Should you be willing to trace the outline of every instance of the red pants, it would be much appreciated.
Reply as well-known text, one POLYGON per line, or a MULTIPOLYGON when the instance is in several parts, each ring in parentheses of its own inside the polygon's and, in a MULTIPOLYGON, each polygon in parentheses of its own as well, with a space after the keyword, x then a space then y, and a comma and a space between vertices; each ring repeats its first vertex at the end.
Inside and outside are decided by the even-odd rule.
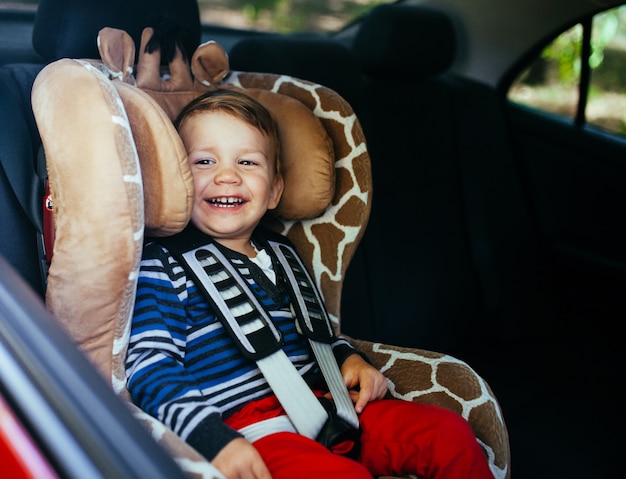
MULTIPOLYGON (((284 432, 268 435, 253 443, 262 456, 274 479, 318 479, 323 476, 335 479, 370 479, 374 476, 385 475, 417 474, 420 478, 437 479, 493 479, 484 454, 469 425, 460 415, 441 407, 398 400, 382 400, 369 403, 360 417, 361 429, 361 454, 358 462, 334 453, 315 441, 297 434, 284 432)), ((261 420, 285 414, 275 396, 249 404, 226 420, 227 424, 238 429, 261 420)))

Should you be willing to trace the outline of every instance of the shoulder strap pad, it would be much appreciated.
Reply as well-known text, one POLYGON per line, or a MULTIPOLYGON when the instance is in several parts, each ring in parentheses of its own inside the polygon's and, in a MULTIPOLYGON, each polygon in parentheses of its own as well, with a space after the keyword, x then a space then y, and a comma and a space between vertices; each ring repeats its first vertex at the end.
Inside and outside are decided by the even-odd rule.
POLYGON ((236 268, 225 256, 213 240, 190 225, 180 233, 167 238, 161 238, 157 241, 167 248, 174 257, 179 261, 210 304, 226 329, 245 356, 256 361, 273 353, 282 347, 282 336, 271 320, 269 314, 250 289, 249 285, 236 268))

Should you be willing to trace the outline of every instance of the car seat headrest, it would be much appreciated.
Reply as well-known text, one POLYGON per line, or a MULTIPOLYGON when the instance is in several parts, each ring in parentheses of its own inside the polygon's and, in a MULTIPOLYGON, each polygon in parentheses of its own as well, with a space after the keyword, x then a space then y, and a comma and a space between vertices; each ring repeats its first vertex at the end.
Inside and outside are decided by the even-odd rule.
POLYGON ((455 32, 453 22, 442 12, 424 7, 396 4, 384 4, 373 8, 365 18, 354 41, 353 50, 358 63, 366 74, 390 78, 394 76, 431 76, 441 73, 450 67, 455 56, 455 32))
MULTIPOLYGON (((164 79, 160 72, 160 51, 148 52, 145 48, 154 30, 148 26, 142 34, 139 58, 134 79, 131 67, 134 56, 134 45, 127 33, 118 29, 104 28, 99 35, 100 56, 109 74, 120 81, 113 82, 125 106, 130 119, 142 167, 145 195, 145 220, 148 234, 157 236, 170 235, 181 229, 181 213, 187 211, 190 206, 180 192, 188 188, 183 184, 178 190, 171 187, 178 177, 184 184, 190 176, 185 154, 181 162, 172 160, 180 157, 179 139, 173 127, 166 119, 173 120, 187 103, 211 88, 238 88, 238 86, 221 84, 230 71, 228 57, 224 49, 213 41, 198 46, 191 59, 191 70, 179 51, 169 65, 169 75, 164 79), (144 165, 143 157, 150 164, 144 165)), ((281 169, 285 182, 285 190, 276 211, 281 218, 291 220, 316 217, 324 211, 333 197, 335 182, 333 145, 323 125, 313 112, 299 101, 282 94, 248 87, 244 92, 254 97, 268 109, 277 121, 281 140, 281 169)))
POLYGON ((136 44, 139 44, 144 27, 156 25, 164 17, 171 24, 177 25, 181 32, 182 43, 186 53, 189 57, 199 44, 201 36, 201 26, 198 6, 196 0, 110 0, 106 1, 94 0, 40 0, 34 23, 32 38, 34 49, 47 63, 62 58, 98 58, 99 54, 96 39, 100 30, 105 27, 114 27, 128 32, 136 44))
POLYGON ((229 49, 229 61, 232 69, 242 71, 270 73, 287 75, 321 84, 336 91, 352 105, 357 105, 361 102, 359 86, 361 72, 349 48, 335 40, 323 37, 292 35, 260 35, 240 40, 229 49))

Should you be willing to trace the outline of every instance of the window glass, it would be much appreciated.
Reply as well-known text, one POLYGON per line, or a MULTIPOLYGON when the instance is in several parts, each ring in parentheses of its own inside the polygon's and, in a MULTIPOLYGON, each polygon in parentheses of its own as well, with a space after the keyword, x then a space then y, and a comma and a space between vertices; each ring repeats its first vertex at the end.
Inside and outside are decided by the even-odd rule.
MULTIPOLYGON (((311 1, 303 0, 198 0, 202 22, 211 24, 234 28, 251 29, 265 31, 288 32, 302 31, 315 32, 332 32, 340 29, 373 7, 378 4, 391 2, 393 0, 322 0, 311 1)), ((0 9, 36 9, 39 0, 0 0, 0 9)))
POLYGON ((586 107, 586 118, 588 123, 619 134, 626 135, 626 5, 594 17, 592 35, 592 54, 590 58, 591 77, 588 103, 586 107))
POLYGON ((578 24, 562 34, 544 49, 536 60, 522 72, 512 86, 509 92, 509 98, 516 102, 550 112, 568 116, 574 119, 578 101, 578 87, 580 76, 582 33, 582 26, 578 24))
POLYGON ((574 118, 578 107, 581 70, 583 66, 590 69, 590 82, 585 104, 585 121, 590 124, 615 133, 626 135, 626 83, 623 78, 626 67, 626 5, 593 16, 592 24, 591 45, 589 57, 584 64, 582 58, 583 26, 579 24, 564 32, 543 49, 541 53, 518 77, 510 88, 508 96, 512 101, 549 112, 574 118))
POLYGON ((36 10, 39 0, 12 0, 8 1, 0 0, 0 10, 12 9, 19 10, 32 10, 30 11, 36 10))
POLYGON ((377 4, 389 2, 392 0, 328 0, 324 1, 290 0, 198 0, 203 22, 238 28, 250 28, 258 30, 285 32, 303 31, 316 32, 330 32, 338 30, 377 4))

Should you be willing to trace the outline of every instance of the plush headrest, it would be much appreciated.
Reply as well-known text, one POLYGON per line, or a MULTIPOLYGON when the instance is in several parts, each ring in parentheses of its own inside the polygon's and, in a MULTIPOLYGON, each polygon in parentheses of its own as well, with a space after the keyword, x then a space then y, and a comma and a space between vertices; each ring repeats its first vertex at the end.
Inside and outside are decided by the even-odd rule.
MULTIPOLYGON (((179 52, 169 64, 169 76, 165 79, 161 78, 159 68, 161 57, 159 50, 147 52, 145 48, 152 36, 153 29, 149 27, 142 32, 135 80, 131 74, 135 55, 135 44, 126 31, 106 27, 98 35, 99 52, 108 73, 117 80, 112 83, 123 102, 132 127, 136 145, 142 165, 145 197, 145 225, 148 234, 158 236, 170 235, 182 230, 189 218, 192 198, 188 193, 192 186, 191 175, 184 150, 171 122, 184 105, 210 88, 240 88, 235 85, 219 85, 229 71, 228 58, 223 48, 214 42, 208 42, 197 48, 191 59, 194 79, 187 63, 179 52)), ((262 103, 274 116, 278 124, 282 144, 281 164, 286 187, 276 212, 284 220, 297 220, 319 216, 331 202, 335 191, 335 178, 333 145, 320 119, 302 102, 281 93, 249 88, 245 91, 262 103)), ((111 143, 106 130, 99 134, 89 135, 94 145, 111 143)), ((74 72, 77 68, 75 62, 55 64, 56 69, 74 72)))
MULTIPOLYGON (((224 49, 215 42, 208 42, 198 47, 191 59, 192 75, 186 62, 178 54, 169 65, 170 74, 167 80, 161 79, 159 72, 160 54, 158 50, 152 53, 145 52, 145 47, 152 35, 152 28, 146 28, 142 36, 135 88, 121 82, 114 82, 134 126, 135 138, 142 163, 146 204, 146 227, 152 235, 169 235, 181 228, 179 215, 173 211, 185 212, 189 206, 172 186, 177 178, 185 182, 190 175, 186 157, 180 163, 171 160, 181 155, 170 152, 172 142, 181 143, 172 127, 163 117, 174 119, 185 104, 210 88, 240 88, 235 85, 221 84, 229 72, 228 57, 224 49), (151 163, 144 167, 142 157, 151 163), (154 108, 155 101, 161 108, 154 108)), ((276 212, 282 219, 293 220, 316 217, 321 214, 329 204, 334 194, 335 180, 333 145, 320 119, 302 102, 280 93, 248 87, 244 92, 254 97, 268 109, 277 121, 281 140, 281 168, 285 182, 285 190, 276 212)), ((134 54, 133 42, 126 33, 117 29, 105 28, 100 33, 99 40, 101 57, 109 72, 120 79, 133 83, 128 73, 134 54)), ((183 184, 179 190, 187 189, 183 184)))
POLYGON ((436 75, 450 67, 455 55, 455 32, 453 23, 444 13, 430 8, 398 4, 384 4, 373 8, 364 20, 356 37, 353 46, 354 54, 363 71, 369 75, 389 77, 396 76, 415 76, 436 75))
POLYGON ((62 58, 99 58, 99 53, 96 39, 102 27, 112 27, 124 30, 130 34, 136 44, 139 45, 143 29, 148 26, 154 26, 161 18, 165 17, 177 24, 185 31, 183 43, 186 54, 190 57, 200 43, 201 33, 201 26, 198 7, 196 0, 40 0, 34 24, 32 37, 34 49, 47 63, 62 58))
POLYGON ((288 75, 323 85, 336 91, 352 105, 360 105, 360 68, 356 63, 351 51, 347 47, 335 40, 317 36, 273 35, 264 35, 241 39, 228 51, 231 70, 288 75))

